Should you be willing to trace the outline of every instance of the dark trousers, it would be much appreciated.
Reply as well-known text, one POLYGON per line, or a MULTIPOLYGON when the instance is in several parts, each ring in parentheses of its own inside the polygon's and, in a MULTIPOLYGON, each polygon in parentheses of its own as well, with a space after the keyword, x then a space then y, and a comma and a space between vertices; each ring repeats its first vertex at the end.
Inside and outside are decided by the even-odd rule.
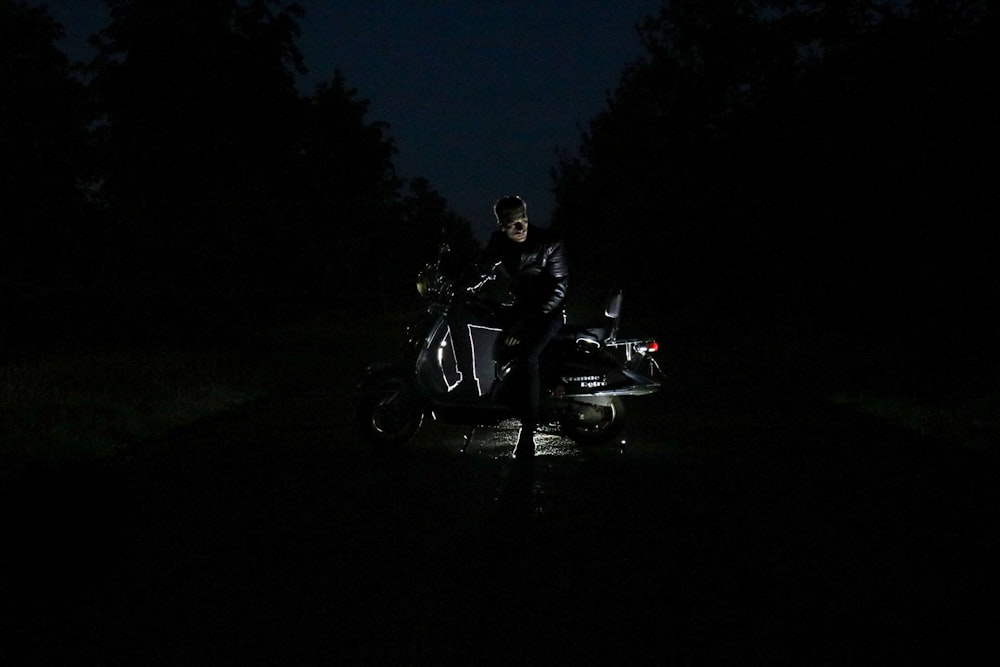
POLYGON ((505 332, 504 337, 511 334, 521 342, 510 350, 517 362, 517 366, 525 386, 524 402, 521 417, 523 430, 533 431, 538 424, 541 394, 539 360, 543 350, 563 325, 563 312, 559 310, 538 318, 519 320, 505 332))

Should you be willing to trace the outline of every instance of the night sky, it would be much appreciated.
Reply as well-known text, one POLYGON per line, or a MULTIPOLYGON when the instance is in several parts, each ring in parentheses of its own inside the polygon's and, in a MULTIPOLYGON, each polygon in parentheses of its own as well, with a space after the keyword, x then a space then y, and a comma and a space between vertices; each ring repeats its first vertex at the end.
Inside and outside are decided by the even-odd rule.
MULTIPOLYGON (((331 79, 336 68, 371 106, 368 120, 386 122, 399 150, 394 164, 402 177, 426 176, 456 212, 470 220, 478 236, 483 239, 492 226, 491 206, 498 196, 516 192, 526 199, 535 224, 547 225, 554 205, 549 172, 556 163, 556 148, 577 151, 580 131, 606 105, 606 95, 616 87, 623 68, 642 53, 634 26, 658 9, 661 0, 575 0, 571 3, 556 0, 468 2, 381 0, 350 1, 300 0, 306 10, 299 45, 310 72, 301 80, 302 93, 311 94, 317 82, 331 79)), ((86 37, 104 26, 108 14, 100 0, 47 0, 49 11, 68 30, 64 48, 73 59, 90 59, 86 37)))

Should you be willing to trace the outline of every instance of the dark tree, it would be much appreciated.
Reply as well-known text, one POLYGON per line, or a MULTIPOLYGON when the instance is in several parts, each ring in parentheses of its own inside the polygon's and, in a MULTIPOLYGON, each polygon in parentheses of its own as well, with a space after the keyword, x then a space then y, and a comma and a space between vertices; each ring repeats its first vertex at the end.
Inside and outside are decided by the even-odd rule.
POLYGON ((17 283, 57 283, 73 278, 75 262, 89 231, 86 217, 84 188, 87 174, 87 124, 90 116, 84 92, 67 57, 54 46, 65 32, 42 8, 29 7, 27 3, 0 0, 0 279, 17 283))
POLYGON ((336 72, 332 80, 319 85, 313 95, 301 103, 296 138, 296 158, 292 171, 293 214, 288 226, 295 236, 289 252, 299 252, 312 259, 304 264, 311 266, 312 275, 302 277, 314 284, 329 298, 358 306, 373 293, 384 291, 375 285, 382 270, 394 260, 379 246, 382 240, 398 232, 398 214, 396 210, 401 180, 396 176, 393 161, 396 150, 386 123, 367 120, 369 101, 359 97, 357 89, 349 88, 342 73, 336 72))
POLYGON ((468 221, 450 210, 444 197, 434 190, 426 179, 416 178, 408 183, 408 191, 402 199, 404 234, 400 235, 400 242, 411 246, 409 261, 404 268, 406 277, 411 283, 415 271, 436 258, 442 243, 448 246, 444 269, 457 279, 464 271, 469 270, 476 260, 480 249, 468 221))
POLYGON ((558 206, 554 223, 563 228, 574 249, 576 263, 596 268, 582 277, 621 282, 630 293, 707 303, 724 297, 728 286, 720 281, 719 268, 731 262, 736 241, 730 235, 740 227, 732 216, 741 214, 734 202, 741 198, 738 183, 740 166, 735 157, 748 115, 752 115, 761 92, 788 76, 794 50, 787 37, 759 18, 757 3, 737 1, 723 3, 671 2, 641 25, 639 32, 646 56, 626 68, 606 110, 593 119, 582 139, 579 157, 565 157, 555 173, 558 206), (645 264, 656 270, 629 270, 645 264), (599 267, 607 267, 610 277, 602 275, 599 267))
POLYGON ((369 103, 338 72, 306 98, 295 90, 295 74, 305 69, 295 45, 301 8, 278 0, 232 0, 151 2, 108 0, 113 23, 94 39, 101 53, 92 65, 94 93, 107 115, 99 133, 105 171, 101 194, 112 221, 116 266, 129 256, 139 259, 132 271, 144 280, 190 290, 212 290, 297 304, 322 303, 360 308, 375 301, 381 307, 399 300, 395 271, 415 253, 414 239, 426 234, 405 219, 410 213, 392 162, 396 151, 386 123, 367 120, 369 103))
POLYGON ((699 309, 721 321, 733 321, 742 311, 768 306, 842 327, 881 323, 896 326, 949 318, 960 327, 995 312, 997 237, 992 220, 996 215, 997 153, 998 88, 995 9, 982 2, 813 2, 669 2, 639 29, 646 56, 627 67, 605 111, 594 119, 582 137, 579 155, 564 158, 555 173, 556 221, 576 246, 576 255, 593 267, 609 266, 613 279, 626 276, 633 291, 661 297, 666 307, 699 309))
POLYGON ((265 243, 283 202, 283 176, 291 169, 298 98, 295 89, 295 72, 304 67, 296 47, 298 5, 273 1, 255 0, 163 1, 107 0, 113 22, 93 40, 100 53, 91 66, 93 91, 105 118, 98 132, 103 167, 101 196, 116 226, 112 237, 119 261, 137 258, 136 270, 152 273, 146 278, 201 282, 208 278, 240 282, 247 277, 236 273, 244 259, 265 243))

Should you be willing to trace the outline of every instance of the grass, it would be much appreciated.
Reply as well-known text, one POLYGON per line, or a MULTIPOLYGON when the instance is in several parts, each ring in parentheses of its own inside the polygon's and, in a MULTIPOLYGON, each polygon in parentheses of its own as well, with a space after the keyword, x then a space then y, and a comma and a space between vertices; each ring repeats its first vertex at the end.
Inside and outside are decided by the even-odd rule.
POLYGON ((904 335, 865 338, 848 343, 821 344, 807 353, 794 358, 794 362, 816 369, 825 382, 825 397, 831 403, 941 442, 981 451, 995 451, 1000 438, 1000 394, 992 351, 979 344, 924 334, 907 339, 904 335))
MULTIPOLYGON (((25 462, 54 462, 99 459, 114 455, 147 440, 216 413, 238 407, 263 396, 325 385, 346 389, 368 361, 391 355, 407 322, 405 315, 366 318, 363 326, 347 324, 341 312, 267 326, 212 345, 149 344, 53 352, 0 366, 0 467, 25 462)), ((790 367, 823 368, 813 375, 824 378, 831 402, 940 440, 976 449, 993 449, 1000 433, 1000 393, 988 392, 965 394, 963 398, 913 398, 894 383, 878 381, 855 383, 854 379, 876 375, 858 372, 855 356, 824 346, 817 350, 802 347, 782 361, 790 367), (844 386, 843 372, 853 381, 844 386)), ((695 363, 695 379, 720 361, 709 359, 695 363)), ((722 363, 720 375, 732 375, 733 367, 722 363)), ((669 350, 661 362, 670 365, 669 350)))
POLYGON ((45 463, 94 460, 109 457, 157 436, 224 410, 231 410, 263 396, 331 383, 347 388, 368 361, 379 355, 387 356, 403 325, 394 319, 363 327, 364 335, 350 331, 339 314, 264 327, 212 345, 163 344, 47 353, 0 367, 0 466, 34 462, 45 463))
POLYGON ((830 397, 832 402, 878 419, 884 422, 911 430, 927 437, 982 451, 994 450, 1000 437, 1000 394, 988 394, 955 403, 933 403, 905 396, 880 395, 862 391, 836 393, 830 397))
POLYGON ((4 434, 0 455, 7 460, 49 461, 100 458, 112 455, 135 443, 219 411, 244 403, 262 394, 266 384, 245 361, 224 354, 161 348, 120 350, 47 356, 0 369, 0 429, 4 434))

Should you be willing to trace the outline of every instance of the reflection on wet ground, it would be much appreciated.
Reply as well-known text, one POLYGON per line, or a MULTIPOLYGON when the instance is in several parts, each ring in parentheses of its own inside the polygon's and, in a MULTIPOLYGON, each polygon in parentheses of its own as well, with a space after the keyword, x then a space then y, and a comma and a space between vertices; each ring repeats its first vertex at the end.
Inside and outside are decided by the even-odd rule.
POLYGON ((541 427, 535 435, 535 458, 529 462, 518 462, 510 457, 519 432, 519 421, 507 420, 500 424, 474 428, 449 426, 436 423, 427 424, 412 446, 446 454, 459 453, 473 459, 489 459, 497 463, 497 491, 494 499, 498 506, 529 508, 536 513, 552 511, 572 484, 571 468, 580 466, 598 457, 611 458, 620 452, 619 442, 597 447, 583 447, 568 437, 561 435, 555 426, 541 427))
MULTIPOLYGON (((438 447, 444 449, 462 449, 465 445, 465 437, 472 431, 471 442, 465 451, 467 453, 495 458, 509 456, 519 431, 519 424, 517 420, 508 420, 496 425, 476 427, 474 430, 467 427, 449 426, 431 421, 426 423, 413 446, 420 447, 438 447)), ((536 451, 537 456, 548 456, 566 458, 578 458, 582 455, 580 446, 570 439, 557 433, 553 427, 540 429, 535 435, 536 451)))

